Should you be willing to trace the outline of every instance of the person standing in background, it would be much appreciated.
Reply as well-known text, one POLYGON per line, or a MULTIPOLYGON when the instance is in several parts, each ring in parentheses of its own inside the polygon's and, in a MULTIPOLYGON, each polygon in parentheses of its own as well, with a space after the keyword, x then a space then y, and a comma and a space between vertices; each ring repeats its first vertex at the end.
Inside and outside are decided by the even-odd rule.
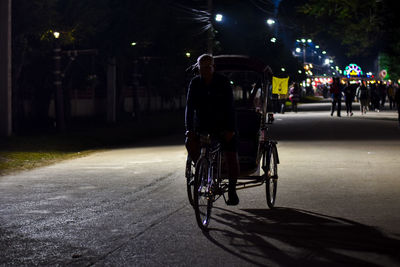
POLYGON ((336 105, 337 103, 337 116, 340 117, 341 117, 341 103, 342 93, 341 89, 340 80, 338 77, 334 77, 333 80, 330 90, 331 95, 332 99, 331 116, 334 114, 336 105))

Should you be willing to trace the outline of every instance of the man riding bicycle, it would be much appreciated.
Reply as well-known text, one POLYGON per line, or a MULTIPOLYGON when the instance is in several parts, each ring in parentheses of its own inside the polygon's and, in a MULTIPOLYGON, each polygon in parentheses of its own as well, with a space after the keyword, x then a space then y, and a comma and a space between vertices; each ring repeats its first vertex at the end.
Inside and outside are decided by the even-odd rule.
POLYGON ((208 54, 203 54, 197 60, 196 66, 199 70, 199 75, 193 78, 190 83, 187 96, 187 103, 185 113, 185 122, 187 139, 186 142, 186 147, 191 157, 195 163, 200 155, 199 146, 199 139, 197 133, 208 133, 220 142, 227 163, 229 179, 228 196, 227 205, 236 205, 240 202, 236 192, 237 177, 240 173, 237 149, 237 140, 235 130, 235 116, 233 102, 233 91, 227 78, 219 74, 214 72, 214 60, 212 56, 208 54))

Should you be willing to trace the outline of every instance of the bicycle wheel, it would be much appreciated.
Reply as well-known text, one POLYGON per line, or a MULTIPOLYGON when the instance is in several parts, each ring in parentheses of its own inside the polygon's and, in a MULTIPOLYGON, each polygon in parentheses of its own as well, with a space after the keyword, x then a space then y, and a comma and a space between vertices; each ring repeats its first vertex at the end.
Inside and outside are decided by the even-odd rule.
POLYGON ((202 158, 196 163, 196 167, 194 183, 194 208, 197 222, 199 226, 204 231, 208 226, 210 218, 213 201, 210 192, 212 183, 208 176, 209 168, 209 163, 206 158, 202 158))
POLYGON ((185 173, 187 189, 187 193, 189 201, 192 206, 194 205, 193 197, 194 193, 194 164, 192 161, 191 157, 188 155, 187 157, 185 173))
POLYGON ((266 185, 266 198, 268 207, 272 209, 274 207, 276 198, 277 188, 277 180, 278 176, 277 171, 277 151, 276 146, 272 145, 271 144, 268 148, 268 151, 263 155, 267 156, 266 160, 267 166, 267 171, 266 176, 267 174, 266 185))

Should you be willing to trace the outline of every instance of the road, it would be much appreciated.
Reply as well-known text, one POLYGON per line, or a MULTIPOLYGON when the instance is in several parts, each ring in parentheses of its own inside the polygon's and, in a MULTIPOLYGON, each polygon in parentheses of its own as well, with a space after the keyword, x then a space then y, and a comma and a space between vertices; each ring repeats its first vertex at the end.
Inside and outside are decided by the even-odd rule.
POLYGON ((193 210, 187 200, 184 181, 184 165, 186 155, 181 136, 169 136, 137 146, 100 152, 82 158, 64 161, 50 166, 0 177, 0 265, 5 266, 11 265, 140 266, 376 266, 400 266, 400 250, 400 133, 394 112, 372 112, 362 117, 357 111, 354 117, 331 117, 327 111, 306 112, 304 107, 299 108, 304 112, 277 114, 269 134, 277 140, 280 159, 278 191, 276 208, 271 210, 266 206, 264 186, 239 191, 240 204, 234 207, 226 206, 222 199, 215 203, 209 232, 202 232, 196 224, 193 210))

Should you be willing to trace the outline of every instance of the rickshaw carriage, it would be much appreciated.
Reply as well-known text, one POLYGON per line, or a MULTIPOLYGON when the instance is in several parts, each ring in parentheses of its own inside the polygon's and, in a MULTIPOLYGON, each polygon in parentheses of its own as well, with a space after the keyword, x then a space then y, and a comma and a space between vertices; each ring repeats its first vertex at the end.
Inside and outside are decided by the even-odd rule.
MULTIPOLYGON (((236 188, 237 190, 266 184, 266 195, 267 205, 272 209, 275 203, 277 186, 277 164, 279 163, 276 142, 268 139, 266 134, 268 121, 268 90, 270 86, 272 73, 270 68, 261 61, 247 56, 235 55, 214 56, 215 71, 221 73, 227 77, 231 84, 234 96, 238 142, 238 150, 240 169, 240 174, 236 188)), ((195 164, 188 155, 186 166, 187 191, 189 200, 195 211, 197 223, 204 231, 208 226, 213 202, 222 196, 226 200, 224 195, 227 191, 228 183, 225 166, 219 145, 212 142, 208 136, 202 136, 201 155, 195 164)))
POLYGON ((246 56, 238 55, 222 55, 214 57, 215 71, 223 74, 230 80, 234 94, 237 131, 238 135, 238 151, 241 174, 239 179, 249 178, 249 176, 259 176, 260 165, 260 161, 262 154, 262 148, 260 142, 265 138, 266 124, 268 121, 267 107, 269 103, 268 98, 268 90, 270 87, 272 72, 268 65, 257 59, 246 56))

